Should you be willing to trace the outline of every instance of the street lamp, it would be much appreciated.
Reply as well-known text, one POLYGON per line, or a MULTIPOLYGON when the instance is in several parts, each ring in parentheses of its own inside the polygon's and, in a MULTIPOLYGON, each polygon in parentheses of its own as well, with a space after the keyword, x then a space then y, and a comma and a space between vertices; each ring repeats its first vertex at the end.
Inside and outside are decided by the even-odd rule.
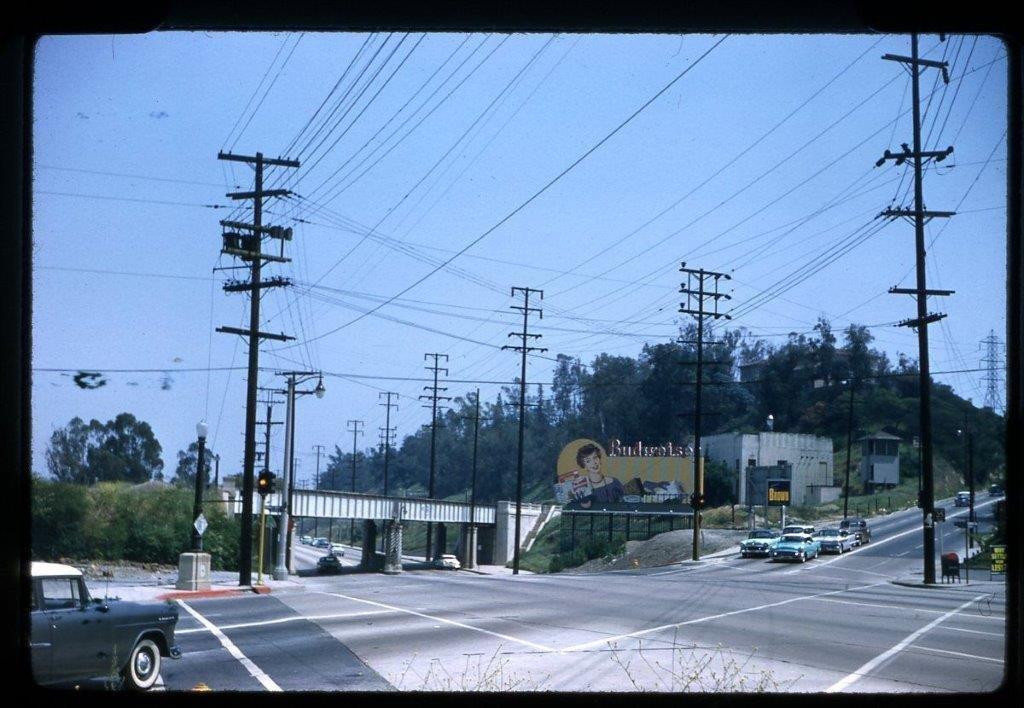
POLYGON ((281 509, 279 519, 277 556, 273 576, 274 580, 286 580, 289 574, 287 562, 288 542, 290 538, 290 529, 289 516, 294 484, 294 458, 295 398, 300 395, 314 394, 318 399, 322 399, 326 391, 323 382, 322 373, 302 371, 277 372, 287 378, 287 402, 285 428, 285 452, 281 493, 281 509), (313 390, 296 390, 297 384, 310 380, 314 376, 320 376, 317 385, 313 390))
POLYGON ((198 440, 198 446, 193 514, 192 539, 192 549, 196 552, 202 552, 202 534, 196 526, 202 513, 202 491, 205 485, 205 459, 205 445, 209 427, 205 421, 201 421, 196 424, 196 429, 198 440))

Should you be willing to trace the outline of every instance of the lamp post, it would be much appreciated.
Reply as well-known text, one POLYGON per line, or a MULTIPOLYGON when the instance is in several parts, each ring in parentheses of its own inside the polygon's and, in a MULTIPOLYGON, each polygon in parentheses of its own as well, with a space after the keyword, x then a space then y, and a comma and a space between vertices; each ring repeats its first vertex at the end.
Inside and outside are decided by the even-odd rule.
POLYGON ((288 576, 288 571, 286 553, 290 536, 289 519, 294 473, 294 453, 295 399, 297 395, 315 394, 321 400, 326 390, 323 384, 321 372, 296 372, 278 372, 287 377, 287 401, 285 429, 285 452, 282 479, 281 498, 281 508, 278 529, 278 544, 276 562, 273 574, 274 580, 285 580, 288 576), (297 384, 308 380, 314 376, 319 376, 319 382, 313 391, 296 391, 297 384))
POLYGON ((849 488, 852 447, 854 396, 854 381, 851 379, 843 383, 848 384, 850 392, 848 415, 846 462, 844 489, 843 519, 846 519, 848 514, 849 488))
POLYGON ((206 438, 208 433, 208 426, 205 421, 199 421, 196 426, 198 441, 198 448, 194 498, 192 536, 192 551, 197 552, 202 552, 202 534, 195 525, 202 514, 202 492, 205 485, 205 462, 204 458, 206 438))

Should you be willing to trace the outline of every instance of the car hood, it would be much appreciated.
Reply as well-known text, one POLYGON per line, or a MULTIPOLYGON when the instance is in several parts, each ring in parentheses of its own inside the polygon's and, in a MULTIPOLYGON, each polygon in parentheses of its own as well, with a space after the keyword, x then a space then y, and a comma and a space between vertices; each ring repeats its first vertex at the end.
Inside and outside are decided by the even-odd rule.
POLYGON ((749 538, 742 540, 740 546, 753 545, 760 545, 762 544, 773 545, 777 544, 778 540, 777 538, 749 538))
POLYGON ((804 549, 808 545, 801 542, 789 542, 781 541, 774 545, 777 550, 800 550, 804 549))

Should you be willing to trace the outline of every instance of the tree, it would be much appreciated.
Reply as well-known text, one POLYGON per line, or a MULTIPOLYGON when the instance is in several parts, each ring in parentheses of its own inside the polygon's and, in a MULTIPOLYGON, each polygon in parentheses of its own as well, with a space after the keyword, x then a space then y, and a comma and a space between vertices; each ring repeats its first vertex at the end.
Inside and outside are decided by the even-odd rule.
POLYGON ((136 483, 148 481, 162 470, 161 447, 148 423, 137 420, 131 413, 123 413, 104 424, 94 419, 87 425, 78 417, 73 418, 66 427, 54 432, 46 452, 47 468, 57 480, 83 484, 101 481, 125 481, 136 483))
MULTIPOLYGON (((189 488, 194 488, 198 458, 198 442, 192 441, 185 451, 178 451, 177 456, 178 462, 175 471, 174 483, 189 488)), ((212 479, 211 473, 212 461, 216 454, 209 446, 204 449, 204 477, 207 484, 211 483, 212 479)), ((163 475, 158 472, 154 474, 154 478, 158 478, 163 475)))

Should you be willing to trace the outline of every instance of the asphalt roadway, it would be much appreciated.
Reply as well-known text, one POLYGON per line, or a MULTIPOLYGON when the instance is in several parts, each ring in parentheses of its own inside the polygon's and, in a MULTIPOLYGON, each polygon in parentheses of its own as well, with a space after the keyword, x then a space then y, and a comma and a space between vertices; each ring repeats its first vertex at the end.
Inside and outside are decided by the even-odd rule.
MULTIPOLYGON (((1006 629, 1004 580, 990 581, 988 571, 975 571, 970 583, 922 587, 920 516, 916 509, 870 520, 874 541, 840 556, 826 556, 798 565, 729 555, 665 567, 589 574, 487 575, 429 569, 408 570, 397 576, 355 572, 359 552, 348 550, 344 562, 352 571, 320 577, 312 570, 321 551, 298 545, 293 552, 303 580, 301 590, 276 594, 183 602, 177 633, 183 659, 164 662, 162 677, 165 688, 188 690, 201 683, 214 690, 352 691, 395 690, 603 691, 982 692, 995 690, 1002 682, 1006 629)), ((967 513, 948 504, 947 522, 941 526, 944 550, 964 554, 964 532, 951 522, 967 513)), ((983 527, 991 521, 993 499, 980 496, 977 511, 983 527)))

